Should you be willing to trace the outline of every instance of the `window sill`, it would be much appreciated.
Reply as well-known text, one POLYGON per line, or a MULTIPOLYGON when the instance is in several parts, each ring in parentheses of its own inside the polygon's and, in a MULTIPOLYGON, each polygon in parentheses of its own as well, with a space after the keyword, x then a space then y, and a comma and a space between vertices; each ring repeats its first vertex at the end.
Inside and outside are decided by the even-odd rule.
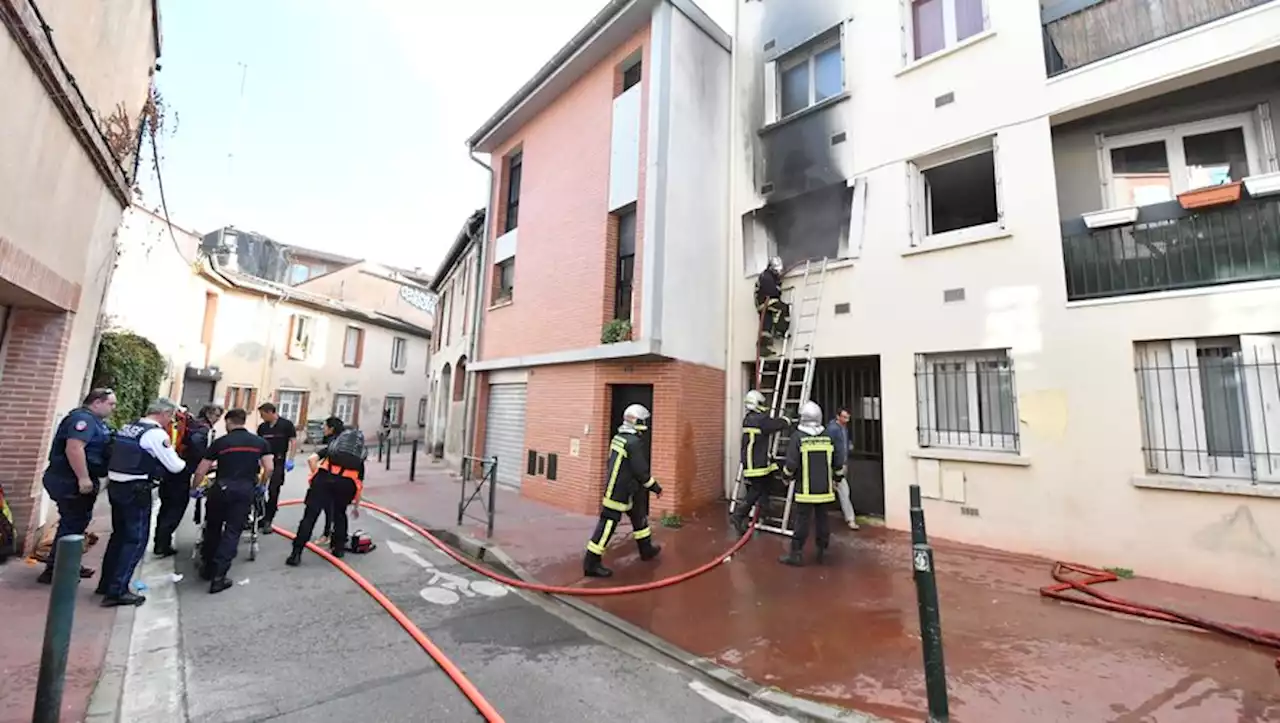
POLYGON ((504 308, 513 305, 513 299, 508 298, 496 301, 487 308, 488 311, 504 308))
POLYGON ((905 257, 917 255, 965 246, 1011 238, 1013 234, 1003 227, 995 227, 970 235, 965 235, 933 241, 926 240, 924 244, 908 249, 900 254, 905 257))
POLYGON ((902 76, 912 71, 954 54, 994 36, 996 33, 994 29, 988 29, 954 45, 913 61, 895 72, 895 76, 902 76))
POLYGON ((391 372, 393 374, 405 374, 406 370, 404 369, 392 369, 391 372))
POLYGON ((919 448, 908 451, 911 458, 945 461, 966 462, 1021 467, 1029 467, 1032 459, 1015 452, 998 452, 994 451, 948 448, 919 448))
POLYGON ((812 115, 851 98, 851 93, 847 90, 825 99, 785 117, 767 124, 758 130, 757 134, 761 136, 767 135, 778 128, 812 115))
POLYGON ((1218 477, 1200 478, 1192 478, 1158 475, 1133 476, 1131 483, 1134 488, 1216 494, 1280 499, 1280 484, 1254 483, 1249 481, 1218 477))

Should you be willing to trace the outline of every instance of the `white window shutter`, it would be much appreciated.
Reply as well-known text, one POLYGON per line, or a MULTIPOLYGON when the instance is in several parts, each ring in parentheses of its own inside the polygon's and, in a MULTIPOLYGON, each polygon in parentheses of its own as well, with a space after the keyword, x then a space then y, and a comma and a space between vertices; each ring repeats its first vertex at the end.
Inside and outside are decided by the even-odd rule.
POLYGON ((912 38, 912 34, 910 17, 911 9, 911 0, 899 0, 900 14, 901 61, 904 67, 911 62, 912 38))
MULTIPOLYGON (((1183 474, 1194 477, 1209 477, 1211 472, 1208 449, 1205 415, 1198 363, 1197 346, 1194 339, 1181 339, 1170 342, 1172 356, 1174 399, 1178 411, 1175 429, 1179 436, 1173 440, 1176 448, 1182 451, 1183 474)), ((1170 401, 1166 395, 1163 400, 1157 401, 1167 407, 1170 401)))
POLYGON ((909 246, 914 247, 920 244, 922 239, 922 231, 919 227, 918 219, 920 215, 918 199, 919 191, 919 174, 914 164, 909 162, 905 164, 906 170, 906 203, 908 226, 909 246))
POLYGON ((1269 102, 1264 101, 1257 106, 1256 112, 1261 141, 1264 165, 1267 172, 1275 172, 1280 171, 1280 156, 1277 152, 1277 146, 1269 102))
POLYGON ((776 122, 779 118, 778 101, 778 69, 776 61, 771 61, 764 64, 764 81, 765 121, 766 125, 776 122))
POLYGON ((917 423, 919 428, 918 439, 919 446, 924 447, 932 446, 937 426, 932 406, 928 404, 929 396, 929 373, 933 364, 922 355, 916 355, 915 372, 917 392, 917 423))
POLYGON ((1002 167, 999 149, 999 136, 997 135, 992 137, 992 158, 994 173, 997 210, 997 221, 1003 229, 1005 221, 1005 205, 1003 197, 1002 176, 1002 167))
POLYGON ((865 231, 865 221, 867 202, 867 180, 864 176, 855 179, 851 190, 852 196, 850 217, 845 249, 842 249, 841 258, 860 258, 865 231))
POLYGON ((1251 435, 1255 476, 1258 481, 1280 483, 1280 334, 1241 336, 1243 389, 1251 435))
POLYGON ((1142 403, 1142 429, 1147 469, 1159 473, 1177 475, 1182 474, 1184 468, 1182 456, 1178 450, 1180 437, 1174 378, 1172 350, 1169 342, 1153 342, 1140 345, 1137 352, 1139 396, 1142 403))

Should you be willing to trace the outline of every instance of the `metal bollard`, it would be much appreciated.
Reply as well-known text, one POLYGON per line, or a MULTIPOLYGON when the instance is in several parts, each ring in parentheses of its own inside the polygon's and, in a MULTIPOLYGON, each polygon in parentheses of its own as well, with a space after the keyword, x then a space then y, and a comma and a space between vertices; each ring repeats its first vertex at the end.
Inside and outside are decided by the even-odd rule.
POLYGON ((389 436, 386 440, 385 465, 385 470, 389 471, 391 467, 391 459, 392 449, 391 440, 389 436))
POLYGON ((383 461, 383 449, 384 443, 382 438, 380 435, 378 442, 377 459, 378 463, 383 461))
POLYGON ((938 597, 933 551, 927 540, 919 487, 911 484, 910 491, 913 546, 912 550, 914 577, 916 587, 929 718, 929 723, 949 723, 949 710, 938 597))
POLYGON ((56 540, 57 550, 39 670, 33 718, 33 723, 59 723, 76 603, 76 598, 84 541, 84 535, 68 535, 56 540))
POLYGON ((419 440, 415 438, 411 443, 411 454, 409 476, 409 481, 414 481, 416 473, 416 464, 418 453, 419 440))

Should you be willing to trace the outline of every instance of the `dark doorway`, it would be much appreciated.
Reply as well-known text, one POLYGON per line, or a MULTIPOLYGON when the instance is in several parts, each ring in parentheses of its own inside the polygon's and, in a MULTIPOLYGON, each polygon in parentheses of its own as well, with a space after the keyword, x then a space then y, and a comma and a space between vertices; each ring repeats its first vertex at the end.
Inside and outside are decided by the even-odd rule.
POLYGON ((881 382, 879 356, 824 358, 816 360, 811 397, 822 409, 827 419, 834 418, 838 409, 843 406, 849 410, 851 418, 848 431, 851 448, 846 472, 850 485, 850 498, 857 514, 883 517, 885 513, 882 428, 881 421, 881 382))
MULTIPOLYGON (((607 438, 611 436, 622 423, 624 410, 631 404, 640 404, 650 411, 650 415, 657 416, 653 406, 653 385, 610 385, 611 391, 610 431, 607 438)), ((644 442, 646 454, 651 458, 651 434, 646 434, 641 436, 644 442)))
POLYGON ((189 377, 184 380, 180 403, 184 406, 193 414, 197 413, 201 407, 212 402, 214 392, 215 382, 211 380, 203 380, 189 377))

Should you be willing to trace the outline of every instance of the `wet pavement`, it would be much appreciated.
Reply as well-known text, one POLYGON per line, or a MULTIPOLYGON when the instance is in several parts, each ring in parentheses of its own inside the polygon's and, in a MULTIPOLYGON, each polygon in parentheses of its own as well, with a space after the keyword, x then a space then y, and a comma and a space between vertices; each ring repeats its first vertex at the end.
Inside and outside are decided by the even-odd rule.
MULTIPOLYGON (((35 579, 43 569, 43 564, 12 558, 0 567, 0 723, 28 723, 32 716, 51 586, 38 584, 35 579)), ((101 673, 117 613, 116 609, 102 609, 93 591, 97 583, 96 577, 79 584, 62 709, 62 721, 80 721, 85 719, 91 695, 101 673)), ((98 569, 109 536, 110 514, 105 495, 101 494, 90 529, 101 537, 84 555, 84 565, 98 569)))
MULTIPOLYGON (((953 721, 1094 721, 1180 723, 1280 721, 1280 680, 1274 663, 1276 652, 1207 633, 1083 608, 1039 597, 1038 588, 1053 583, 1049 560, 934 540, 953 721)), ((808 698, 869 713, 894 721, 920 721, 925 707, 917 609, 907 534, 876 527, 852 532, 834 524, 833 554, 827 565, 792 569, 777 564, 782 538, 762 533, 727 564, 690 582, 644 594, 588 599, 608 612, 751 679, 808 698)), ((580 585, 581 548, 595 520, 555 510, 505 491, 499 494, 494 541, 542 582, 580 585)), ((721 513, 712 511, 673 530, 655 525, 655 536, 665 549, 657 564, 641 563, 628 536, 617 536, 605 561, 617 572, 609 586, 663 578, 701 564, 734 542, 721 513)), ((1280 604, 1138 578, 1105 584, 1105 592, 1226 622, 1273 629, 1280 626, 1280 604)), ((371 475, 368 498, 436 526, 453 525, 459 485, 440 468, 428 464, 419 470, 419 482, 404 484, 404 471, 371 475)), ((483 527, 468 523, 468 534, 483 538, 483 527)))

